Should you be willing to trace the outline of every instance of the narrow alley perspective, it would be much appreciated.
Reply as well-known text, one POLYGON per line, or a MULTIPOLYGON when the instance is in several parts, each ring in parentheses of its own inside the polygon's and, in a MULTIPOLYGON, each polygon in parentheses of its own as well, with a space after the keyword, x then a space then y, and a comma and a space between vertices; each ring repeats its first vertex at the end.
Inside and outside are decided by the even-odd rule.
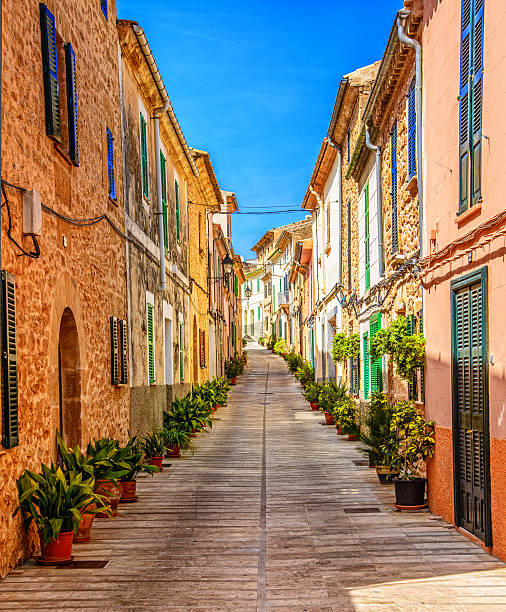
POLYGON ((138 480, 139 503, 121 505, 117 519, 95 519, 91 543, 74 545, 74 563, 66 567, 41 567, 32 560, 10 573, 0 584, 0 610, 245 610, 329 611, 352 610, 506 610, 506 566, 461 535, 453 527, 427 511, 397 512, 392 505, 392 485, 382 486, 354 444, 323 423, 320 412, 312 412, 302 396, 300 383, 289 373, 284 360, 255 343, 248 344, 249 365, 223 407, 216 412, 213 429, 195 442, 198 452, 175 459, 164 459, 164 472, 138 480))

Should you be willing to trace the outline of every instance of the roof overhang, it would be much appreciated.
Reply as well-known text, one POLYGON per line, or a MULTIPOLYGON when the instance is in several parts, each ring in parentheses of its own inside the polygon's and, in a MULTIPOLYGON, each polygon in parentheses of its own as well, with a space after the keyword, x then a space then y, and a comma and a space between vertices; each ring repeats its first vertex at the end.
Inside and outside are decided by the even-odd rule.
POLYGON ((257 252, 259 249, 264 247, 267 243, 271 241, 274 236, 274 230, 271 229, 264 234, 251 249, 252 251, 257 252))
POLYGON ((210 204, 208 208, 214 212, 220 212, 224 202, 222 194, 211 162, 209 153, 205 151, 191 148, 191 151, 196 163, 201 179, 203 179, 204 187, 210 204))

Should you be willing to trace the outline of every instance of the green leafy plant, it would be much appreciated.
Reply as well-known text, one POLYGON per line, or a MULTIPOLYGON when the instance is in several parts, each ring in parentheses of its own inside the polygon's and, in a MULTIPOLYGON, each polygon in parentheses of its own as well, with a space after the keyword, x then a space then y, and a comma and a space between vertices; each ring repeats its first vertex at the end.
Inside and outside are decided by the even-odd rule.
POLYGON ((358 412, 354 400, 349 396, 347 395, 341 398, 333 411, 335 422, 340 426, 343 433, 355 435, 359 432, 358 417, 358 412))
POLYGON ((320 390, 318 402, 321 411, 334 414, 338 408, 341 402, 346 401, 348 397, 347 387, 341 383, 337 384, 331 380, 327 380, 323 385, 320 385, 320 390))
POLYGON ((245 347, 246 347, 247 343, 247 340, 244 336, 242 339, 242 346, 245 347))
POLYGON ((273 350, 276 342, 276 338, 274 336, 270 336, 267 341, 267 348, 271 350, 273 350))
POLYGON ((258 339, 258 343, 261 345, 264 345, 265 338, 263 337, 259 337, 258 339))
POLYGON ((426 420, 411 402, 402 401, 395 404, 390 425, 390 435, 382 447, 392 471, 399 471, 401 479, 414 479, 419 477, 419 469, 420 463, 433 455, 435 445, 434 432, 434 422, 426 420))
POLYGON ((384 329, 379 330, 370 340, 370 355, 373 360, 378 359, 384 355, 388 354, 396 366, 397 373, 404 379, 411 381, 419 368, 423 367, 425 356, 425 339, 423 334, 410 334, 408 328, 408 322, 407 318, 403 316, 399 316, 384 329))
POLYGON ((59 438, 59 446, 62 459, 68 470, 75 471, 82 471, 90 474, 92 469, 95 480, 108 480, 115 481, 120 479, 128 473, 130 469, 130 465, 122 461, 121 457, 118 453, 119 449, 118 441, 110 438, 105 438, 90 442, 87 446, 86 450, 86 454, 81 453, 78 445, 73 449, 68 449, 62 443, 64 441, 59 438), (64 449, 70 452, 64 454, 64 449))
POLYGON ((304 397, 308 402, 312 402, 317 403, 319 399, 320 394, 321 386, 320 384, 315 382, 310 382, 305 388, 303 392, 304 397))
POLYGON ((290 372, 295 373, 299 367, 301 367, 303 363, 302 357, 293 350, 291 352, 287 353, 286 358, 287 364, 290 372))
POLYGON ((81 472, 64 472, 60 466, 41 464, 41 474, 26 470, 16 483, 19 497, 19 504, 14 513, 14 517, 21 509, 27 527, 34 522, 41 534, 45 545, 57 539, 60 532, 77 531, 82 517, 81 511, 87 508, 86 513, 95 513, 99 511, 105 511, 109 512, 106 498, 94 492, 95 479, 91 477, 84 480, 81 472), (97 505, 95 509, 88 507, 93 504, 97 505))
POLYGON ((127 464, 129 467, 129 472, 120 478, 122 482, 126 482, 135 480, 137 476, 141 471, 151 475, 161 470, 156 466, 144 463, 145 455, 138 442, 136 437, 132 437, 124 447, 119 446, 118 458, 123 464, 127 464))
POLYGON ((310 362, 304 362, 297 370, 295 375, 304 388, 306 388, 308 384, 315 382, 315 374, 313 366, 310 362))
POLYGON ((224 361, 224 366, 225 374, 228 379, 234 378, 240 375, 244 370, 246 362, 245 358, 236 354, 234 356, 224 361))
POLYGON ((160 431, 155 431, 146 433, 140 441, 140 446, 142 450, 146 457, 150 458, 163 456, 167 452, 167 447, 163 436, 160 431))
POLYGON ((341 363, 345 362, 347 359, 359 356, 360 354, 360 338, 359 334, 346 335, 344 332, 340 332, 334 337, 332 345, 332 354, 334 361, 341 363))
POLYGON ((280 355, 286 352, 287 348, 286 344, 283 338, 280 338, 275 342, 274 347, 274 353, 280 355))
POLYGON ((360 450, 368 456, 373 465, 378 466, 386 465, 391 452, 386 452, 385 444, 390 437, 390 426, 394 409, 388 400, 384 392, 377 391, 372 394, 367 415, 364 421, 365 426, 360 433, 360 450))
POLYGON ((169 452, 175 447, 179 447, 180 450, 191 450, 192 448, 191 438, 189 432, 183 429, 178 428, 176 425, 170 428, 166 428, 162 429, 160 433, 169 452))

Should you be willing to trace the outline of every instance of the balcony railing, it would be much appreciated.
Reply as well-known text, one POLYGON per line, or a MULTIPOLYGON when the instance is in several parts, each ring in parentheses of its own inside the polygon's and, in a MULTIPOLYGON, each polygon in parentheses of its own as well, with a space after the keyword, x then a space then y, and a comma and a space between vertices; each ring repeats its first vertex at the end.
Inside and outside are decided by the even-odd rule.
POLYGON ((278 303, 280 307, 284 305, 289 305, 290 303, 290 292, 288 291, 280 291, 278 294, 278 303))

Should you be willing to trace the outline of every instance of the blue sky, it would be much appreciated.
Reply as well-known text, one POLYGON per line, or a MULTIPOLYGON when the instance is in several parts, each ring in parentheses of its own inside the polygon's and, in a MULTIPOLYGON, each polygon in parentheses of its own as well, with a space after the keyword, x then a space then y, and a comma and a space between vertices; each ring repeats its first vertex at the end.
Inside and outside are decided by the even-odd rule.
MULTIPOLYGON (((254 1, 233 3, 222 0, 165 1, 159 0, 117 0, 118 18, 137 20, 145 31, 156 58, 172 103, 188 143, 192 146, 209 151, 220 186, 236 193, 241 213, 256 207, 266 211, 283 208, 299 209, 322 141, 326 133, 339 81, 344 74, 381 58, 396 11, 403 6, 402 0, 328 0, 254 1)), ((283 214, 233 215, 233 240, 235 251, 247 258, 254 256, 250 248, 267 229, 303 218, 304 213, 293 212, 283 214)))

